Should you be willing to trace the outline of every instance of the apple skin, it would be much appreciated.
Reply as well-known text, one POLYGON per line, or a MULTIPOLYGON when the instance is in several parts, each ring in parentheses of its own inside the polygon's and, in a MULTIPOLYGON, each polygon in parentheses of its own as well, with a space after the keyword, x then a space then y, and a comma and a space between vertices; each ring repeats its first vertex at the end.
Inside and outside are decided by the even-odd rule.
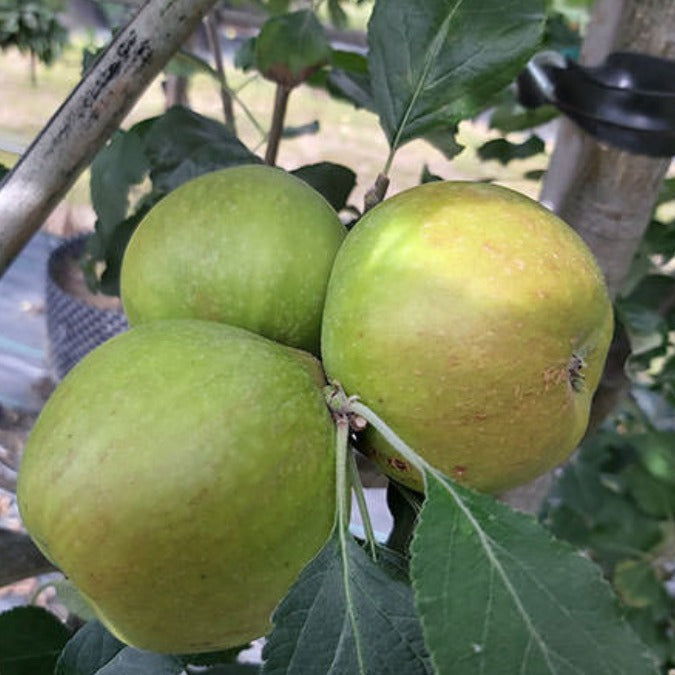
POLYGON ((269 632, 271 613, 307 562, 321 549, 333 526, 335 501, 334 426, 322 396, 323 373, 315 357, 223 324, 186 320, 144 324, 110 340, 90 354, 69 373, 46 404, 27 443, 18 481, 18 500, 23 521, 42 552, 63 571, 90 602, 102 621, 116 636, 132 646, 159 652, 184 653, 208 651, 239 645, 269 632))
MULTIPOLYGON (((394 196, 369 211, 349 233, 335 261, 324 309, 322 352, 327 378, 340 382, 349 395, 357 395, 425 459, 448 476, 481 491, 498 493, 528 481, 561 463, 574 450, 587 428, 591 399, 599 381, 613 331, 613 312, 601 272, 586 245, 563 221, 529 198, 499 186, 462 182, 438 182, 418 186, 394 196)), ((422 492, 423 478, 378 433, 368 429, 363 448, 389 477, 422 492)))
POLYGON ((125 311, 132 325, 160 319, 194 318, 217 321, 245 328, 282 343, 319 354, 321 316, 326 288, 334 257, 347 232, 334 210, 322 196, 302 180, 280 169, 262 165, 246 165, 223 169, 200 176, 180 186, 155 205, 138 226, 125 250, 121 272, 121 295, 125 311))

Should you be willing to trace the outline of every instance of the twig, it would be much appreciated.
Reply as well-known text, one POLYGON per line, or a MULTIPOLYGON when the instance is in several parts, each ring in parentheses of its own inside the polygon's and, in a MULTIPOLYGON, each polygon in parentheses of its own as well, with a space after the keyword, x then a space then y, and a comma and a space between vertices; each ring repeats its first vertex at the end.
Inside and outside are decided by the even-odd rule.
POLYGON ((269 165, 274 166, 276 162, 280 141, 283 131, 288 101, 291 89, 283 84, 277 84, 275 95, 274 110, 268 140, 265 157, 265 163, 269 165))
POLYGON ((227 81, 220 43, 217 18, 212 10, 206 17, 205 22, 211 50, 212 50, 220 84, 220 91, 225 123, 232 133, 236 135, 236 127, 233 106, 233 99, 227 81))

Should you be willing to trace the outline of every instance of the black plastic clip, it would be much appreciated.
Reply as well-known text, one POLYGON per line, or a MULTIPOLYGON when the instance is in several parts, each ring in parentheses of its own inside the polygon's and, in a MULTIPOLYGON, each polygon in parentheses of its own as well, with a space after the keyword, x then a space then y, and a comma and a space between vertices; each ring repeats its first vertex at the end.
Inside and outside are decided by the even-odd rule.
POLYGON ((610 54, 601 66, 585 67, 555 52, 545 51, 534 56, 517 79, 519 101, 525 106, 531 108, 547 103, 552 104, 586 131, 604 143, 638 154, 656 157, 670 157, 675 155, 675 61, 668 60, 633 52, 617 52, 610 54))

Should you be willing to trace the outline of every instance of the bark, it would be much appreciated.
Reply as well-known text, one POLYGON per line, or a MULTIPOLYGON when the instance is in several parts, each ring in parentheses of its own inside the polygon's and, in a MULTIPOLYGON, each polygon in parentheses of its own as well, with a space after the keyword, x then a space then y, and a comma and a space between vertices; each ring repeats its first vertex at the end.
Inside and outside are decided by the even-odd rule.
MULTIPOLYGON (((670 158, 658 159, 633 154, 598 143, 566 118, 562 123, 540 199, 550 206, 586 240, 605 274, 611 296, 617 296, 627 276, 632 261, 650 218, 659 189, 670 164, 670 158)), ((675 4, 670 0, 598 0, 588 35, 583 45, 581 61, 589 65, 598 65, 612 51, 628 50, 675 59, 675 4)))
POLYGON ((119 32, 109 46, 45 127, 0 186, 0 276, 36 231, 133 106, 143 92, 180 46, 191 34, 214 4, 216 0, 149 0, 124 29, 119 32))
MULTIPOLYGON (((606 278, 610 295, 616 297, 628 275, 632 261, 651 217, 660 187, 670 164, 670 160, 640 156, 600 144, 570 121, 562 119, 540 199, 568 222, 584 239, 593 252, 606 278)), ((592 20, 582 48, 581 61, 588 65, 598 65, 612 51, 634 51, 667 58, 675 58, 675 3, 671 0, 596 0, 592 20)), ((603 379, 594 398, 589 429, 597 427, 629 390, 629 382, 622 367, 630 351, 625 335, 618 330, 608 358, 603 379)), ((545 478, 512 491, 502 497, 510 504, 525 511, 538 512, 551 481, 545 478)))

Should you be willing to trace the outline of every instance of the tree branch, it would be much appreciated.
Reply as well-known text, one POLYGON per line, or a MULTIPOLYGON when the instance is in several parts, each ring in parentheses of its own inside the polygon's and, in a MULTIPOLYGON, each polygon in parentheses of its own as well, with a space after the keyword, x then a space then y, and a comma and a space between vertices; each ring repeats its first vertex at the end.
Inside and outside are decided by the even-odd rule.
POLYGON ((216 0, 149 0, 119 33, 51 119, 17 164, 0 185, 0 276, 53 209, 133 106, 143 92, 184 41, 190 36, 204 16, 214 4, 216 0))
POLYGON ((10 584, 38 575, 56 571, 55 567, 49 562, 37 548, 30 538, 25 534, 4 529, 0 529, 0 587, 10 584))

